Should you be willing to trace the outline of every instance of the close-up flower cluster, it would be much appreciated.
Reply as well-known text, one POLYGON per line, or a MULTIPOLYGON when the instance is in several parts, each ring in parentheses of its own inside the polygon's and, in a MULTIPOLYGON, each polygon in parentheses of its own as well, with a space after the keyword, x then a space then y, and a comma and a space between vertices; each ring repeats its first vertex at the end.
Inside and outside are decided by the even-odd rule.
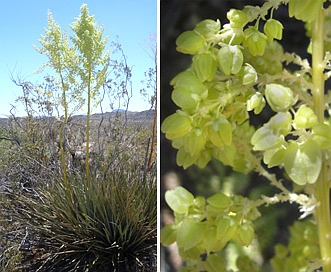
MULTIPOLYGON (((261 206, 283 202, 298 203, 301 211, 310 211, 304 216, 314 215, 314 224, 306 223, 298 224, 290 230, 304 233, 314 230, 318 232, 320 256, 316 254, 318 246, 306 237, 304 251, 298 247, 298 236, 292 236, 288 248, 277 245, 275 257, 271 262, 274 271, 313 271, 323 266, 323 271, 331 271, 328 259, 331 253, 331 245, 324 241, 329 234, 331 227, 329 210, 331 126, 330 121, 330 98, 324 85, 330 75, 329 26, 331 16, 327 1, 269 0, 258 6, 247 5, 242 9, 230 8, 226 14, 226 21, 206 19, 196 23, 195 27, 180 34, 176 40, 176 50, 180 53, 192 56, 188 67, 176 75, 169 83, 172 87, 171 98, 177 108, 175 112, 167 116, 162 123, 161 130, 177 151, 176 164, 186 169, 194 165, 203 170, 216 161, 246 175, 253 172, 266 178, 278 191, 273 197, 255 196, 255 200, 235 194, 235 190, 225 190, 207 198, 193 195, 181 186, 165 193, 165 201, 174 213, 174 222, 165 226, 161 233, 161 242, 166 246, 176 242, 182 259, 187 263, 183 271, 226 271, 232 256, 227 255, 232 245, 244 248, 251 246, 258 240, 255 220, 261 216, 260 211, 261 206), (303 24, 311 43, 305 49, 309 55, 308 59, 301 58, 298 54, 286 51, 282 43, 285 25, 274 15, 280 7, 287 9, 287 16, 303 24), (281 256, 286 257, 288 268, 281 264, 281 256), (312 252, 313 260, 308 260, 307 252, 312 252), (263 121, 253 122, 261 116, 263 121), (303 198, 309 199, 303 204, 303 198)), ((237 257, 234 271, 259 271, 260 263, 242 249, 236 251, 237 257)))

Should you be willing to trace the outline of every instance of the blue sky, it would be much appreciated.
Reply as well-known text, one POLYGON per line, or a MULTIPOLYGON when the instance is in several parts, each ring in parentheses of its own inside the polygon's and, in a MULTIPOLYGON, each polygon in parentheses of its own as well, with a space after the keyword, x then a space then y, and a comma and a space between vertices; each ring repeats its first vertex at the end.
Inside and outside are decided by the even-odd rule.
MULTIPOLYGON (((87 0, 83 1, 77 0, 64 1, 44 0, 34 0, 28 1, 12 0, 2 2, 0 17, 0 31, 1 35, 0 52, 0 118, 9 115, 10 105, 15 103, 15 99, 22 94, 22 90, 11 81, 11 74, 16 78, 17 76, 32 82, 40 82, 43 76, 32 73, 48 60, 45 56, 41 55, 34 49, 33 45, 39 45, 40 34, 44 34, 44 30, 47 25, 47 11, 51 10, 54 20, 64 29, 70 30, 70 25, 79 14, 81 5, 86 2, 90 13, 100 25, 104 25, 104 35, 109 37, 109 42, 117 40, 122 45, 129 66, 133 68, 133 85, 134 95, 129 108, 130 110, 137 111, 148 109, 149 105, 145 98, 141 98, 139 91, 143 86, 140 81, 144 79, 144 73, 149 67, 153 67, 153 61, 148 55, 148 48, 147 44, 151 36, 156 36, 157 30, 157 0, 87 0)), ((22 115, 21 107, 15 114, 22 115)))

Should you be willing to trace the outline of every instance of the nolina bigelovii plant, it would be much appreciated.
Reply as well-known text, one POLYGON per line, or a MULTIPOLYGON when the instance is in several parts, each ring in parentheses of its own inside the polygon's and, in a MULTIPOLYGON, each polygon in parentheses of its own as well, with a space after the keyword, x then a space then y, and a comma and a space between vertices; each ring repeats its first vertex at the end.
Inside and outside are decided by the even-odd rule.
MULTIPOLYGON (((43 67, 49 66, 55 70, 59 77, 59 85, 62 90, 60 98, 60 103, 63 109, 63 117, 59 133, 60 151, 62 167, 63 180, 70 199, 72 198, 69 187, 63 143, 64 133, 65 126, 69 118, 69 103, 72 108, 81 108, 85 102, 85 95, 87 100, 86 129, 86 154, 90 153, 90 121, 92 102, 99 103, 99 92, 106 79, 109 59, 109 51, 105 51, 108 39, 103 37, 103 27, 99 27, 93 16, 89 16, 89 11, 86 4, 81 5, 81 14, 71 26, 74 35, 69 38, 67 32, 61 30, 60 26, 54 20, 51 13, 48 14, 48 27, 45 35, 42 35, 40 41, 42 47, 35 47, 37 51, 48 57, 48 62, 43 65, 43 67), (69 44, 71 39, 72 45, 69 44), (86 95, 83 94, 86 90, 86 95)), ((86 176, 89 186, 91 181, 89 156, 86 156, 85 166, 86 170, 86 176)))
MULTIPOLYGON (((331 256, 330 189, 330 162, 331 150, 330 95, 325 89, 325 83, 331 75, 331 53, 330 33, 331 9, 327 0, 268 0, 261 6, 245 6, 242 10, 232 9, 227 12, 228 23, 206 19, 197 24, 193 30, 184 31, 176 40, 177 52, 192 55, 192 64, 188 69, 178 74, 170 83, 173 87, 172 99, 179 109, 164 120, 161 129, 177 151, 177 164, 185 169, 195 164, 203 169, 213 157, 237 171, 247 174, 254 171, 267 178, 280 192, 272 196, 261 195, 256 201, 242 196, 220 192, 208 198, 194 196, 181 186, 166 192, 165 198, 175 215, 175 221, 161 230, 161 241, 165 246, 177 242, 179 253, 186 264, 182 271, 230 271, 227 259, 221 254, 230 242, 248 248, 256 239, 254 221, 261 216, 259 207, 286 201, 299 204, 302 220, 295 223, 291 230, 289 246, 275 245, 275 255, 271 261, 272 271, 331 271, 331 256), (283 23, 274 18, 274 12, 282 5, 288 7, 288 16, 304 22, 311 41, 307 49, 311 56, 311 62, 294 53, 286 53, 277 40, 282 40, 283 23), (274 113, 267 122, 256 128, 251 125, 249 116, 261 114, 267 107, 274 113), (277 167, 294 186, 288 186, 271 171, 277 167), (299 68, 292 72, 288 66, 292 64, 299 68)), ((238 256, 235 269, 242 271, 258 271, 261 264, 246 256, 238 256)))

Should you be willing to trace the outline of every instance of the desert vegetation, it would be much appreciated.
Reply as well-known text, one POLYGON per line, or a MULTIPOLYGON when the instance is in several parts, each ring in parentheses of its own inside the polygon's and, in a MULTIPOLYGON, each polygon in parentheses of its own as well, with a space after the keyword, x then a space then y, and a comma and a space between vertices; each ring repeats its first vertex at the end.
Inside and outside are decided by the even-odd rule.
MULTIPOLYGON (((17 99, 25 109, 26 117, 16 117, 13 110, 6 119, 1 119, 0 130, 0 271, 156 271, 156 182, 155 115, 156 89, 152 95, 150 109, 139 113, 127 111, 133 93, 131 78, 133 72, 127 63, 123 48, 116 42, 112 42, 112 50, 120 53, 120 59, 113 60, 107 48, 109 42, 103 36, 103 31, 89 14, 87 6, 83 5, 79 16, 71 26, 74 36, 68 37, 49 13, 47 31, 41 38, 37 51, 47 56, 48 61, 43 67, 49 66, 55 74, 44 76, 44 82, 37 84, 13 78, 14 83, 21 87, 23 95, 17 99), (111 111, 103 112, 104 97, 111 97, 111 111), (86 113, 78 115, 82 110, 86 108, 86 113), (96 108, 98 113, 92 114, 96 108)), ((145 91, 156 82, 153 66, 146 74, 148 85, 145 91)))

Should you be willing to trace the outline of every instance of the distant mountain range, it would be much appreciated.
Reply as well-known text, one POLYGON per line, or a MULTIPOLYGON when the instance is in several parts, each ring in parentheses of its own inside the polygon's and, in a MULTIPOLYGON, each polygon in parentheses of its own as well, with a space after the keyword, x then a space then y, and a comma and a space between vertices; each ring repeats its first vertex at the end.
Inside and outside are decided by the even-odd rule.
POLYGON ((124 112, 127 110, 123 109, 116 109, 111 112, 114 113, 124 112))
MULTIPOLYGON (((148 110, 139 112, 127 111, 126 111, 122 109, 119 109, 115 110, 111 111, 113 112, 97 113, 91 115, 91 120, 101 118, 103 114, 104 119, 105 118, 114 117, 119 114, 122 115, 126 114, 128 120, 137 121, 143 121, 152 122, 154 117, 154 110, 148 110)), ((74 119, 85 119, 87 115, 75 115, 71 117, 74 119)), ((3 124, 7 123, 8 118, 0 118, 0 125, 3 124)))

